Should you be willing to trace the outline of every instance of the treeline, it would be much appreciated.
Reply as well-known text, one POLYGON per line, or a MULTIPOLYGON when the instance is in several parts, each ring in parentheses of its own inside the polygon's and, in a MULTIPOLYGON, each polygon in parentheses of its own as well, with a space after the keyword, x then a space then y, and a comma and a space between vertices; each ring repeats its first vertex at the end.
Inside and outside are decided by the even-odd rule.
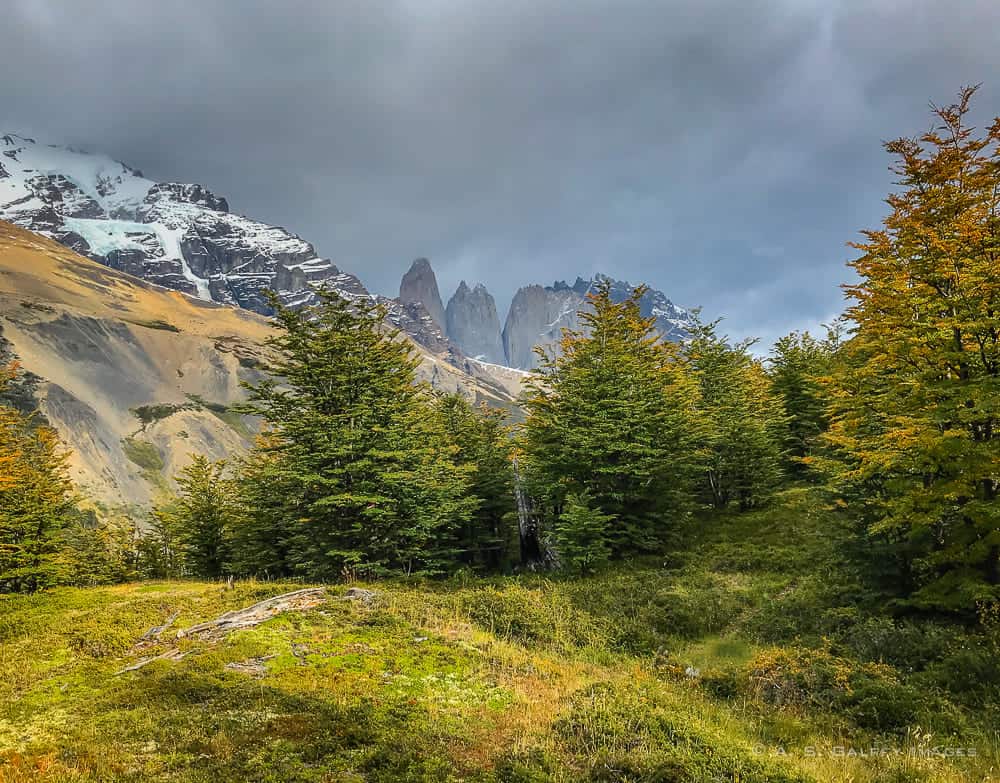
MULTIPOLYGON (((544 356, 522 399, 526 420, 514 427, 499 413, 433 391, 416 381, 417 361, 404 340, 385 327, 384 312, 325 293, 317 307, 293 312, 275 301, 277 333, 269 381, 250 389, 246 411, 261 418, 264 432, 249 455, 222 465, 197 456, 178 478, 178 495, 156 508, 148 530, 116 564, 147 576, 267 575, 332 580, 348 575, 443 574, 460 568, 502 572, 525 564, 583 573, 615 560, 670 550, 690 517, 700 514, 706 523, 765 504, 788 482, 809 482, 828 489, 830 500, 855 521, 858 557, 909 606, 965 612, 1000 598, 1000 454, 997 429, 1000 397, 1000 119, 978 136, 964 122, 974 89, 967 89, 954 106, 935 111, 940 126, 917 140, 890 141, 901 189, 887 200, 893 212, 857 246, 856 282, 845 287, 854 304, 823 339, 797 332, 778 340, 765 361, 754 355, 751 341, 732 342, 719 333, 718 323, 697 323, 684 343, 661 342, 640 307, 642 287, 624 302, 614 302, 606 285, 591 294, 578 331, 566 331, 557 355, 544 356)), ((66 530, 74 530, 72 493, 54 434, 8 404, 0 412, 0 589, 35 589, 65 577, 66 530)))
POLYGON ((783 473, 786 415, 760 362, 751 356, 748 342, 731 346, 707 324, 683 347, 657 340, 651 319, 639 315, 640 288, 624 303, 614 303, 606 285, 590 296, 582 331, 566 333, 559 357, 546 359, 523 400, 527 417, 522 426, 509 427, 500 411, 474 407, 460 396, 441 396, 415 381, 416 360, 406 342, 384 327, 384 314, 328 293, 310 310, 290 310, 274 302, 280 334, 271 344, 279 360, 267 370, 271 380, 250 389, 247 410, 262 418, 266 430, 249 456, 226 466, 197 457, 178 479, 179 495, 155 511, 152 539, 160 542, 162 575, 258 575, 337 579, 345 575, 440 574, 464 567, 491 572, 530 564, 587 572, 612 559, 664 549, 687 516, 703 506, 752 508, 768 500, 783 473))
POLYGON ((674 540, 686 518, 698 509, 736 507, 746 510, 766 502, 785 475, 787 415, 761 362, 750 353, 751 342, 732 344, 717 333, 717 325, 698 323, 684 344, 659 341, 654 326, 655 318, 642 316, 639 303, 646 289, 639 287, 626 302, 615 303, 606 284, 589 296, 590 307, 580 314, 582 329, 565 333, 557 356, 543 356, 525 399, 527 418, 517 438, 525 490, 530 500, 533 524, 553 563, 575 570, 587 570, 607 560, 662 550, 674 540))

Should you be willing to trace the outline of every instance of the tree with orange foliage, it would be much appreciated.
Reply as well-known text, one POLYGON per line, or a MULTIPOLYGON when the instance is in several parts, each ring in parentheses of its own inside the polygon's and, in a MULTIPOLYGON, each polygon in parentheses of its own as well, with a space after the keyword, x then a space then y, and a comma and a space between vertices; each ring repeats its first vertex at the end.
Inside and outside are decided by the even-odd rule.
MULTIPOLYGON (((59 534, 66 525, 75 505, 67 469, 67 455, 63 450, 57 435, 51 428, 37 423, 33 415, 26 415, 0 401, 0 591, 30 592, 60 581, 64 575, 65 565, 61 556, 59 534)), ((11 364, 0 370, 0 396, 18 375, 17 365, 11 364)))
MULTIPOLYGON (((0 406, 0 491, 13 487, 19 481, 21 453, 13 439, 9 434, 13 432, 13 427, 17 413, 11 408, 4 406, 0 406)), ((12 364, 0 368, 0 395, 6 390, 10 382, 16 375, 16 366, 12 364)))
POLYGON ((1000 599, 1000 218, 1000 118, 980 135, 966 121, 975 87, 963 89, 956 104, 933 110, 938 125, 918 139, 902 138, 887 143, 902 190, 886 200, 892 210, 881 229, 864 232, 866 241, 854 245, 863 255, 851 263, 861 281, 845 288, 853 303, 847 312, 856 334, 843 350, 845 365, 834 374, 832 420, 828 440, 845 459, 838 474, 842 484, 867 511, 872 532, 892 538, 901 557, 904 586, 918 605, 972 611, 980 601, 1000 599))

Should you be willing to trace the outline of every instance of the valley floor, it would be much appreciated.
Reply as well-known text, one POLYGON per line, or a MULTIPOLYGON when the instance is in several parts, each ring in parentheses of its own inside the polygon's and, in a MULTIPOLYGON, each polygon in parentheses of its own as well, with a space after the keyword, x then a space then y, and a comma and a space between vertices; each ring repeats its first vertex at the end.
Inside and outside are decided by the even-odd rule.
POLYGON ((997 635, 936 621, 889 620, 877 613, 879 599, 846 564, 841 520, 800 487, 766 511, 699 522, 698 546, 680 545, 668 559, 633 563, 587 579, 455 577, 447 582, 363 585, 377 592, 372 601, 344 600, 348 585, 329 586, 319 607, 285 613, 219 640, 174 639, 174 631, 303 585, 254 582, 220 584, 176 582, 58 590, 36 596, 0 596, 0 781, 584 781, 995 781, 1000 760, 996 675, 997 635), (178 612, 175 623, 149 651, 133 649, 144 632, 178 612), (187 655, 118 674, 128 665, 174 647, 187 655))

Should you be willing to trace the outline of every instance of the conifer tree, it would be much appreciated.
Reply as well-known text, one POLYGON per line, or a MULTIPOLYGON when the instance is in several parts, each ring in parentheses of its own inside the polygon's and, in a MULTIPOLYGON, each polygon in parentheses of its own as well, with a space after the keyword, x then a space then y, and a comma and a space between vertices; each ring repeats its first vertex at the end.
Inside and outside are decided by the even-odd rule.
POLYGON ((146 527, 136 541, 136 569, 141 577, 151 579, 169 579, 183 576, 189 572, 184 556, 183 548, 178 532, 174 529, 170 515, 150 513, 146 527))
POLYGON ((594 508, 588 493, 584 491, 567 495, 562 512, 552 528, 550 544, 561 567, 566 570, 580 574, 591 572, 608 561, 611 551, 608 541, 608 535, 614 521, 613 517, 594 508))
POLYGON ((840 323, 829 327, 827 338, 822 340, 815 338, 808 332, 793 332, 778 339, 771 351, 767 367, 773 393, 781 402, 788 418, 784 445, 788 471, 799 476, 803 475, 815 451, 821 447, 820 438, 829 426, 828 409, 830 401, 828 383, 834 358, 840 343, 840 323))
POLYGON ((607 538, 615 555, 658 548, 691 508, 692 485, 699 468, 697 445, 700 431, 696 385, 684 369, 675 344, 661 341, 654 329, 654 319, 641 316, 639 301, 645 289, 640 287, 623 303, 612 302, 609 283, 604 282, 588 298, 588 305, 580 314, 582 329, 564 332, 559 356, 541 354, 542 364, 530 383, 525 405, 528 414, 521 439, 525 483, 537 508, 550 525, 561 517, 569 489, 588 491, 595 509, 615 519, 607 538))
POLYGON ((470 468, 457 465, 440 417, 431 410, 429 391, 414 380, 418 361, 407 342, 385 325, 385 309, 367 306, 362 300, 346 301, 333 291, 322 291, 318 306, 293 311, 272 297, 279 333, 270 343, 280 356, 268 369, 272 379, 250 389, 251 407, 273 431, 266 447, 274 462, 264 463, 282 491, 284 569, 313 578, 338 578, 346 568, 373 574, 392 572, 431 573, 442 571, 454 562, 454 530, 469 518, 476 501, 466 495, 470 468))
POLYGON ((456 547, 462 560, 472 565, 498 569, 509 564, 517 539, 514 520, 516 514, 512 460, 513 447, 504 412, 482 405, 475 409, 462 395, 440 395, 436 405, 450 439, 457 448, 455 459, 457 463, 471 468, 468 493, 478 502, 476 509, 456 532, 456 547))
POLYGON ((75 512, 60 534, 61 556, 66 568, 67 580, 76 585, 90 585, 113 584, 131 580, 143 575, 140 569, 140 536, 132 520, 124 515, 107 513, 101 518, 92 510, 75 512))
POLYGON ((691 328, 692 338, 684 345, 684 353, 700 390, 698 406, 706 422, 704 439, 701 443, 706 459, 704 486, 707 499, 716 508, 723 508, 735 501, 744 510, 758 505, 767 499, 780 482, 785 417, 781 401, 773 394, 762 366, 750 353, 753 340, 732 344, 717 334, 717 323, 697 323, 691 328))
MULTIPOLYGON (((67 465, 68 456, 64 451, 54 430, 36 422, 34 416, 25 414, 6 404, 0 404, 0 591, 31 592, 66 580, 68 576, 60 552, 60 532, 68 523, 76 506, 67 465)), ((12 364, 0 369, 0 394, 18 375, 18 366, 12 364)))
POLYGON ((229 557, 228 538, 235 514, 233 482, 225 475, 227 465, 223 461, 212 463, 202 455, 196 455, 176 478, 179 490, 178 494, 153 512, 164 540, 170 538, 185 567, 185 572, 198 577, 216 578, 224 574, 229 557))
POLYGON ((904 138, 886 143, 901 190, 888 197, 890 211, 881 229, 864 232, 867 241, 855 245, 862 255, 851 264, 861 281, 846 288, 854 302, 847 313, 856 331, 836 376, 830 440, 844 459, 839 475, 840 486, 864 496, 874 532, 894 537, 900 551, 908 551, 902 571, 903 586, 917 589, 915 600, 924 605, 972 610, 977 601, 1000 597, 1000 501, 997 496, 1000 471, 1000 219, 1000 118, 978 136, 966 119, 975 88, 965 88, 954 105, 934 110, 937 126, 918 139, 904 138))
MULTIPOLYGON (((294 471, 286 470, 282 457, 283 441, 276 433, 261 433, 250 453, 236 463, 236 490, 240 500, 230 538, 232 571, 237 574, 266 576, 288 575, 302 570, 292 558, 292 542, 300 527, 297 523, 301 513, 302 485, 294 471)), ((297 544, 302 549, 308 544, 300 540, 297 544)))

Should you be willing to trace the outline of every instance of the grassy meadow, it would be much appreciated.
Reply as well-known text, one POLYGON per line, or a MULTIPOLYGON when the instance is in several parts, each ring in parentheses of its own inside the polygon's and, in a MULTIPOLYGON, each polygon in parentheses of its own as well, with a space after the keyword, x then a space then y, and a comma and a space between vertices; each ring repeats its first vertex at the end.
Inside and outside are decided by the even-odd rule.
POLYGON ((1000 762, 997 656, 1000 630, 989 621, 970 628, 930 617, 891 617, 878 593, 843 550, 847 518, 825 509, 811 488, 792 488, 766 510, 696 521, 669 556, 578 579, 533 575, 487 579, 459 573, 446 581, 390 581, 359 586, 376 591, 371 602, 344 599, 350 584, 330 585, 320 607, 281 615, 218 641, 173 637, 181 629, 303 585, 295 583, 156 582, 0 596, 0 782, 111 781, 664 781, 858 781, 996 781, 1000 762), (133 649, 144 633, 179 611, 175 624, 147 651, 133 649), (185 656, 119 674, 127 665, 175 646, 185 656))

